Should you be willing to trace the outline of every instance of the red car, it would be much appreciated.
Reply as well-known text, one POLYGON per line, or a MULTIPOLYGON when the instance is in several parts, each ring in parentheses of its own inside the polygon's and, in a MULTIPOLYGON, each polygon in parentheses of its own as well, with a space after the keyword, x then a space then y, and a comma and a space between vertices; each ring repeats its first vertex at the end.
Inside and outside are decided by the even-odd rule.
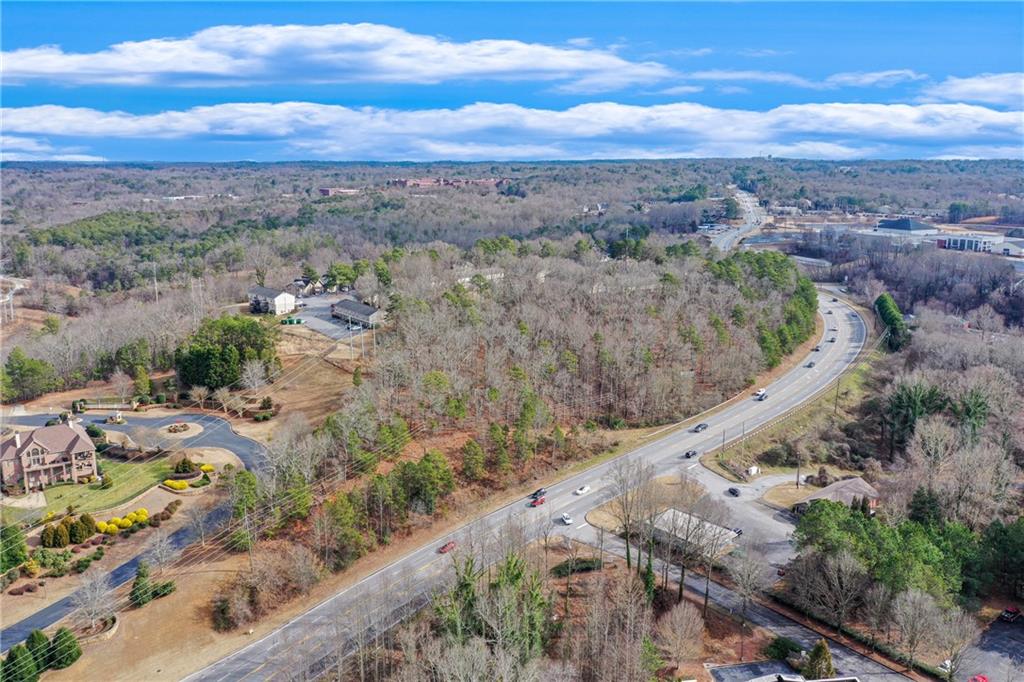
POLYGON ((1014 622, 1022 617, 1020 608, 1011 606, 1004 609, 1000 615, 1000 619, 1007 622, 1014 622))
POLYGON ((456 542, 450 541, 443 545, 439 548, 439 552, 443 554, 448 553, 453 550, 454 550, 456 546, 456 542))
POLYGON ((530 507, 537 507, 544 504, 546 501, 546 497, 542 496, 534 499, 530 502, 530 507))

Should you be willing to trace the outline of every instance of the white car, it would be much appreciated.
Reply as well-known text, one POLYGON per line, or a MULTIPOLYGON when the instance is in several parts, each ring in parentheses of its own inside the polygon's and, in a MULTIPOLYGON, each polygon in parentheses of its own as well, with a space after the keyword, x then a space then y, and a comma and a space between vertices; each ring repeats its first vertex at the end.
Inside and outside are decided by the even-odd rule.
POLYGON ((574 493, 576 495, 583 495, 589 492, 591 489, 589 485, 583 485, 575 490, 574 493))
POLYGON ((762 396, 766 394, 766 389, 762 388, 760 388, 754 394, 756 398, 760 398, 762 396))
POLYGON ((572 517, 568 514, 564 512, 561 516, 561 521, 566 525, 572 525, 573 521, 572 517))

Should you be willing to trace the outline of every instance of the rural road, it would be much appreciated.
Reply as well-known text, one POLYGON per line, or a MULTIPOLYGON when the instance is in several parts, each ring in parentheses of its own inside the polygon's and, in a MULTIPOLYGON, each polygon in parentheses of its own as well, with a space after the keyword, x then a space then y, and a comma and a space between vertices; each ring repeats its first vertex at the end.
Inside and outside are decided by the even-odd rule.
MULTIPOLYGON (((535 539, 548 524, 557 523, 559 533, 586 541, 592 531, 585 521, 585 514, 614 496, 606 476, 619 458, 641 459, 653 466, 658 476, 678 471, 683 463, 711 492, 729 503, 734 525, 745 528, 740 542, 767 546, 771 563, 786 561, 792 550, 788 539, 793 525, 787 514, 771 509, 755 500, 765 483, 733 484, 699 465, 696 459, 682 460, 683 451, 694 449, 703 454, 724 443, 741 438, 743 434, 774 421, 813 397, 854 362, 867 340, 865 322, 843 302, 832 303, 827 292, 821 296, 821 311, 827 324, 820 351, 809 353, 797 366, 766 387, 769 396, 766 401, 740 400, 705 418, 710 427, 702 433, 666 429, 666 434, 618 458, 548 486, 547 504, 532 510, 525 500, 516 501, 467 524, 454 535, 461 547, 471 547, 474 533, 499 529, 510 520, 520 521, 535 539), (575 520, 569 527, 556 519, 566 512, 575 520), (739 498, 730 497, 725 491, 733 485, 741 490, 739 498), (573 495, 574 490, 588 484, 591 492, 581 496, 573 495), (813 368, 804 367, 812 359, 817 365, 813 368)), ((372 599, 390 616, 405 600, 422 600, 427 592, 442 584, 452 559, 436 551, 446 536, 426 544, 316 606, 248 646, 186 678, 193 681, 262 680, 291 677, 299 665, 308 666, 336 652, 339 638, 352 634, 367 616, 372 599), (414 586, 409 594, 399 589, 398 583, 414 586)))

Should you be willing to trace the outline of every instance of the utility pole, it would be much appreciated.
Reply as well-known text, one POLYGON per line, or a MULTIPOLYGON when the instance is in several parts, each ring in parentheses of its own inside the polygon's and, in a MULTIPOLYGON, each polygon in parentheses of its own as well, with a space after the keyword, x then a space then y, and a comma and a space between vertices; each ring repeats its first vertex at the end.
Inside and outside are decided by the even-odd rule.
POLYGON ((836 383, 836 390, 834 404, 834 416, 838 411, 839 387, 840 389, 841 378, 837 378, 836 383))

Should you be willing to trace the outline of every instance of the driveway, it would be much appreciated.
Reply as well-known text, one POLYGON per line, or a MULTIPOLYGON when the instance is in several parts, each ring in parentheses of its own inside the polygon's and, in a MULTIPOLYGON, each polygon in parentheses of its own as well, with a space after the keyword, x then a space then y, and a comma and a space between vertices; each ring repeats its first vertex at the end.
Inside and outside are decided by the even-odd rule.
POLYGON ((990 680, 1001 682, 1024 682, 1024 617, 1011 624, 997 619, 985 631, 977 644, 970 648, 965 655, 958 677, 964 679, 980 674, 988 676, 990 680))
POLYGON ((307 327, 324 335, 333 340, 339 340, 349 338, 358 334, 359 332, 348 331, 346 324, 331 316, 331 305, 343 299, 352 299, 352 297, 344 294, 323 294, 323 295, 307 297, 300 300, 306 307, 296 309, 294 316, 302 319, 307 327))

